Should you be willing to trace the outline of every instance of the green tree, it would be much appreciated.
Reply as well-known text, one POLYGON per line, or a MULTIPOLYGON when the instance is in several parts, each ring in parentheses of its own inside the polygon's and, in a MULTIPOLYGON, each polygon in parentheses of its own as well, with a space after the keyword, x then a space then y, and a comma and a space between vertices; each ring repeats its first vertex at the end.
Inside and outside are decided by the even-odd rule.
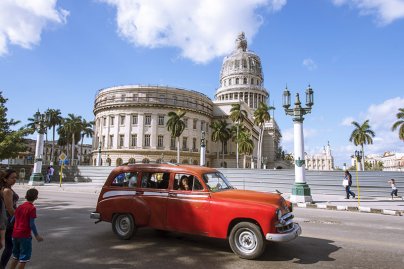
POLYGON ((226 121, 227 120, 222 119, 222 120, 214 120, 210 126, 212 129, 211 140, 214 142, 220 141, 222 144, 222 164, 224 167, 224 163, 225 143, 230 139, 231 135, 231 132, 226 121))
POLYGON ((237 154, 236 158, 237 166, 235 167, 239 168, 239 149, 238 151, 239 145, 239 141, 238 143, 239 137, 239 132, 240 126, 244 119, 247 118, 247 114, 246 110, 241 109, 241 104, 239 103, 237 104, 232 104, 232 106, 230 112, 230 119, 235 123, 236 129, 236 154, 237 154))
POLYGON ((53 162, 55 161, 55 136, 56 126, 60 126, 61 125, 63 121, 63 117, 61 115, 61 111, 58 109, 49 109, 45 112, 48 113, 48 114, 49 119, 48 126, 49 129, 52 129, 52 142, 51 155, 50 159, 52 163, 53 162))
POLYGON ((81 126, 81 135, 80 152, 80 156, 82 156, 82 149, 84 137, 90 138, 92 137, 94 133, 93 129, 94 121, 87 122, 85 119, 82 119, 81 126))
POLYGON ((373 144, 373 139, 371 138, 375 137, 375 135, 374 131, 370 129, 369 120, 366 120, 364 123, 360 124, 357 122, 353 121, 352 124, 355 128, 351 134, 349 141, 354 143, 355 146, 361 145, 362 155, 362 167, 365 168, 364 163, 364 158, 365 154, 364 149, 364 144, 373 144))
POLYGON ((29 130, 25 128, 21 128, 18 130, 12 130, 11 128, 21 122, 12 119, 8 120, 7 117, 7 112, 8 110, 5 105, 8 99, 3 97, 1 90, 0 92, 0 160, 5 159, 12 158, 17 156, 19 152, 24 152, 27 148, 24 138, 28 133, 29 135, 29 130))
POLYGON ((171 133, 171 137, 176 137, 177 141, 177 163, 180 163, 180 138, 179 138, 183 132, 185 128, 184 116, 186 115, 186 111, 179 110, 176 112, 172 111, 168 113, 169 119, 167 122, 166 127, 167 125, 167 130, 171 133))
POLYGON ((241 132, 239 134, 239 153, 244 155, 243 158, 243 167, 246 168, 246 156, 247 156, 252 154, 254 149, 254 145, 253 141, 251 137, 251 134, 249 130, 241 130, 241 132))
POLYGON ((67 118, 65 118, 62 126, 63 132, 65 132, 66 137, 71 145, 71 160, 73 160, 75 156, 75 146, 81 138, 81 134, 82 120, 81 116, 77 116, 73 114, 69 113, 67 118))
POLYGON ((261 170, 262 160, 262 150, 264 131, 264 126, 265 122, 268 122, 271 118, 270 114, 270 110, 276 109, 274 107, 270 106, 269 106, 263 102, 260 102, 257 109, 254 112, 254 124, 258 126, 260 130, 259 134, 258 147, 257 155, 258 159, 258 166, 261 170))
POLYGON ((400 108, 398 113, 396 114, 397 120, 393 125, 392 127, 392 131, 395 131, 397 128, 399 131, 399 139, 403 141, 404 141, 404 108, 400 108))

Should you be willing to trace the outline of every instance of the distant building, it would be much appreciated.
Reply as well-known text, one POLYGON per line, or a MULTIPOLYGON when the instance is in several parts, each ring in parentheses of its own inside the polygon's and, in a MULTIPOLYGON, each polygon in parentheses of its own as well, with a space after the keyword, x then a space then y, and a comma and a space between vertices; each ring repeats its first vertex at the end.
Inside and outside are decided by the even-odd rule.
POLYGON ((404 171, 404 153, 397 153, 389 152, 385 152, 381 158, 381 159, 383 166, 383 171, 404 171))
MULTIPOLYGON (((369 165, 372 168, 377 167, 381 164, 382 168, 382 171, 404 171, 404 153, 385 152, 384 154, 370 154, 366 156, 365 157, 365 163, 369 165)), ((356 167, 356 160, 354 156, 351 156, 351 162, 352 166, 356 167)), ((361 165, 360 162, 359 165, 361 165)))
POLYGON ((305 157, 306 169, 309 170, 318 170, 327 171, 334 170, 334 159, 332 155, 330 146, 329 141, 326 147, 325 145, 322 152, 318 154, 310 155, 306 154, 305 157))

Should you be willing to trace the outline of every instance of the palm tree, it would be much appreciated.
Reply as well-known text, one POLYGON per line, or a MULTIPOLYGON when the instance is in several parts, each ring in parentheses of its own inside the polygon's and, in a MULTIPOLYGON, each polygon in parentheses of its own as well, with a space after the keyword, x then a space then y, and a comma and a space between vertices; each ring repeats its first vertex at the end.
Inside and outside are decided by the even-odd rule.
POLYGON ((33 117, 31 118, 26 119, 28 120, 28 124, 27 122, 26 127, 28 130, 29 134, 34 134, 36 129, 35 123, 36 123, 35 117, 34 119, 33 117))
POLYGON ((77 116, 73 114, 69 113, 67 118, 65 118, 63 128, 65 130, 67 138, 71 137, 71 160, 73 160, 75 155, 75 145, 79 139, 75 140, 78 136, 80 140, 81 127, 82 125, 82 120, 81 116, 77 116))
POLYGON ((92 137, 94 133, 93 129, 94 121, 87 122, 85 119, 82 119, 81 126, 81 134, 80 153, 80 157, 83 156, 82 153, 82 149, 84 137, 90 138, 92 137))
POLYGON ((171 132, 171 137, 176 137, 177 139, 177 163, 180 163, 180 140, 179 138, 183 132, 185 128, 185 123, 183 119, 186 113, 185 111, 179 110, 176 112, 172 111, 168 113, 169 119, 166 125, 169 132, 171 132))
POLYGON ((246 168, 246 156, 252 154, 254 149, 254 145, 253 141, 251 137, 251 134, 249 130, 241 130, 239 134, 239 142, 238 140, 239 146, 239 153, 244 155, 243 160, 243 167, 246 168))
POLYGON ((271 119, 270 112, 268 111, 275 109, 274 107, 270 106, 269 106, 263 102, 260 102, 257 109, 255 110, 254 115, 254 124, 258 126, 260 128, 258 144, 258 153, 257 151, 258 159, 258 164, 260 169, 261 169, 262 161, 262 148, 264 132, 264 126, 265 122, 267 122, 271 119))
POLYGON ((398 114, 397 112, 396 116, 398 120, 398 121, 394 123, 392 127, 392 131, 396 131, 394 130, 399 129, 399 139, 404 141, 404 108, 400 108, 398 114))
POLYGON ((228 123, 224 119, 220 120, 214 120, 210 126, 212 129, 211 140, 214 142, 221 141, 222 145, 222 165, 224 165, 224 158, 225 148, 224 146, 226 142, 230 139, 231 134, 230 129, 227 127, 228 123))
POLYGON ((239 137, 238 135, 239 131, 239 126, 242 121, 247 117, 247 113, 245 110, 241 109, 241 107, 240 103, 236 104, 232 104, 232 106, 230 112, 230 119, 234 122, 232 123, 236 123, 236 158, 237 166, 235 167, 239 168, 239 149, 238 151, 239 145, 238 141, 239 137))
POLYGON ((45 112, 49 114, 49 126, 48 124, 49 129, 52 128, 52 139, 51 158, 50 157, 51 162, 53 162, 55 158, 54 154, 55 150, 54 151, 55 143, 55 134, 56 126, 60 126, 61 125, 63 121, 63 117, 61 115, 61 111, 58 109, 49 109, 45 112))
POLYGON ((374 131, 370 129, 369 120, 367 120, 361 125, 357 122, 353 121, 352 123, 355 127, 355 128, 351 134, 349 141, 354 143, 355 146, 361 145, 362 155, 362 166, 364 169, 364 155, 365 157, 364 148, 364 144, 373 144, 373 139, 371 138, 375 137, 375 135, 374 131))

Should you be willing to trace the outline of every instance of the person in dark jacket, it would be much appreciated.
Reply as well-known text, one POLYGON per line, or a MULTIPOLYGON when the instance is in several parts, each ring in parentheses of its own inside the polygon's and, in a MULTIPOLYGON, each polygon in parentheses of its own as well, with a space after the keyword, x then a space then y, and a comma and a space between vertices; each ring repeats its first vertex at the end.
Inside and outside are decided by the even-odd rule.
POLYGON ((356 197, 355 193, 350 190, 352 183, 352 177, 349 171, 347 170, 345 170, 344 183, 346 194, 346 198, 344 199, 349 199, 350 195, 351 196, 354 198, 356 197))

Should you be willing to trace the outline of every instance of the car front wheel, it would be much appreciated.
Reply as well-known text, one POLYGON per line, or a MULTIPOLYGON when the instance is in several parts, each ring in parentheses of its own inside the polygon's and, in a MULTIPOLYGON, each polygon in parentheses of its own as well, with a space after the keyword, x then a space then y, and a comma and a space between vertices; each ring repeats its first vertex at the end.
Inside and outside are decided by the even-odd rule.
POLYGON ((240 257, 244 259, 255 259, 262 255, 265 250, 265 242, 261 231, 259 227, 255 224, 248 222, 240 222, 234 226, 230 233, 229 239, 229 243, 232 251, 240 257))
POLYGON ((120 239, 127 240, 131 239, 134 235, 136 231, 136 228, 134 220, 131 214, 115 214, 113 218, 112 223, 112 227, 113 231, 120 239))

